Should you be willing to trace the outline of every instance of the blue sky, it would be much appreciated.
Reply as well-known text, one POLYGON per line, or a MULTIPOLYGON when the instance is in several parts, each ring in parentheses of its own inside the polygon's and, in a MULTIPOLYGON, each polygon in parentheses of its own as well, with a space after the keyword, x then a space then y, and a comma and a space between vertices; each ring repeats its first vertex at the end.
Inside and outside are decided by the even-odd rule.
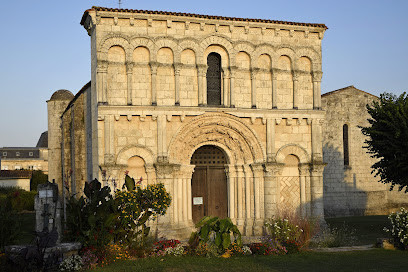
MULTIPOLYGON (((323 55, 323 66, 322 93, 353 85, 358 88, 376 95, 386 91, 398 94, 408 90, 408 0, 357 0, 327 1, 270 0, 232 1, 228 0, 184 1, 140 1, 122 0, 122 8, 172 11, 237 17, 270 19, 314 23, 325 23, 329 28, 325 34, 322 45, 323 55)), ((47 111, 46 102, 57 89, 67 89, 75 93, 90 80, 90 41, 86 32, 79 23, 84 11, 93 6, 118 7, 118 1, 87 1, 83 0, 57 1, 44 0, 40 1, 22 0, 2 2, 0 57, 0 146, 34 146, 42 132, 47 130, 47 111)))

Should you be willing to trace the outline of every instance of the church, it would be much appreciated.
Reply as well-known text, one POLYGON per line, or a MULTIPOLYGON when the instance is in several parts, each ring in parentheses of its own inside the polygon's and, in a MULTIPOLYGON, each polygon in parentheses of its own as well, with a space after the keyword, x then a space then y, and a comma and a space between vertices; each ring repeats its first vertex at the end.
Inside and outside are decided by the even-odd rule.
MULTIPOLYGON (((330 216, 366 214, 368 195, 355 203, 357 208, 340 206, 348 198, 337 198, 338 194, 345 196, 351 191, 341 184, 342 175, 325 171, 325 153, 343 171, 353 171, 341 159, 330 157, 338 145, 337 136, 343 137, 343 125, 326 121, 327 110, 323 109, 320 85, 322 74, 322 54, 321 43, 327 28, 324 24, 304 23, 259 19, 236 18, 182 13, 93 7, 84 13, 81 23, 90 37, 91 49, 91 80, 75 96, 68 90, 57 90, 47 102, 48 118, 49 177, 60 185, 67 184, 72 193, 81 192, 85 182, 97 178, 106 185, 122 187, 125 170, 137 180, 142 178, 142 186, 162 182, 172 197, 172 203, 165 216, 158 219, 157 226, 160 233, 174 237, 188 237, 196 222, 205 215, 230 217, 244 236, 262 235, 264 220, 284 212, 296 212, 303 216, 324 218, 326 205, 330 216), (327 138, 325 126, 337 124, 328 130, 334 135, 327 138), (327 174, 330 185, 324 187, 324 176, 327 174), (335 131, 339 125, 342 133, 335 131)), ((372 190, 387 193, 384 185, 376 183, 368 167, 362 170, 364 178, 378 185, 372 190)), ((353 155, 350 144, 349 165, 354 161, 358 164, 361 158, 353 155)), ((336 105, 337 95, 331 104, 328 94, 324 106, 336 105)), ((373 198, 375 208, 384 199, 373 198)), ((377 98, 369 94, 362 103, 377 98)), ((365 93, 353 87, 357 95, 365 93)), ((361 156, 367 156, 360 145, 361 156)), ((339 158, 343 156, 344 150, 339 150, 339 158)), ((371 213, 382 213, 379 208, 371 213)), ((361 141, 363 135, 354 137, 361 141)))

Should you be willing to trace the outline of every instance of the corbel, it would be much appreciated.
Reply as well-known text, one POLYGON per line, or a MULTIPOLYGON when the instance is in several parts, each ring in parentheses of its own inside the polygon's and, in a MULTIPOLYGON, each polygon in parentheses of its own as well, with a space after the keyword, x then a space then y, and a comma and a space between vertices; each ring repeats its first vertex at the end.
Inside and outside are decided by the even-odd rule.
POLYGON ((139 118, 141 122, 144 122, 146 117, 146 115, 140 115, 139 118))
POLYGON ((203 23, 200 23, 200 30, 203 31, 204 31, 205 23, 201 22, 203 23))
POLYGON ((275 124, 278 125, 281 123, 282 119, 283 118, 276 118, 275 120, 275 124))
POLYGON ((114 25, 117 25, 118 23, 118 17, 114 17, 114 25))
POLYGON ((148 27, 152 27, 152 22, 153 20, 149 18, 147 21, 148 25, 148 27))
POLYGON ((130 114, 127 115, 127 120, 130 121, 132 120, 132 115, 130 114))
POLYGON ((188 30, 189 30, 190 24, 189 20, 188 22, 187 20, 185 23, 185 29, 188 30))
POLYGON ((120 115, 114 115, 114 119, 117 121, 119 121, 120 115))
POLYGON ((286 120, 286 124, 287 126, 291 126, 293 123, 292 124, 293 119, 291 118, 287 118, 286 120))
POLYGON ((254 124, 256 120, 256 117, 255 116, 251 116, 250 119, 251 120, 251 124, 254 124))

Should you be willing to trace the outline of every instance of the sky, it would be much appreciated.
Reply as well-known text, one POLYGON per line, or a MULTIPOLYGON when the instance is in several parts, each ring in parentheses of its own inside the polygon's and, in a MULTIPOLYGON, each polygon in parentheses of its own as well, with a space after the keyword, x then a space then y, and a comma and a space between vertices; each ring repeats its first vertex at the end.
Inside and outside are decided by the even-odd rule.
MULTIPOLYGON (((121 8, 182 12, 233 17, 254 18, 313 23, 324 23, 328 28, 322 41, 323 69, 322 93, 353 85, 357 88, 376 95, 387 91, 398 95, 408 90, 408 0, 344 0, 340 1, 328 0, 259 0, 241 1, 237 0, 173 1, 148 1, 122 0, 121 8)), ((20 0, 18 1, 4 1, 2 5, 0 49, 0 147, 35 146, 42 132, 47 131, 47 107, 46 102, 56 90, 67 89, 76 94, 90 79, 90 39, 80 22, 83 12, 93 6, 118 8, 118 0, 72 0, 68 1, 54 0, 20 0)))

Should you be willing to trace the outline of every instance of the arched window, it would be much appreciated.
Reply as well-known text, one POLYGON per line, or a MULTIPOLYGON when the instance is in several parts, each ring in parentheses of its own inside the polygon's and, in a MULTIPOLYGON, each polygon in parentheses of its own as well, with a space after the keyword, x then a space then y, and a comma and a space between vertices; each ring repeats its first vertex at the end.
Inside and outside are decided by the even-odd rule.
POLYGON ((343 126, 343 146, 344 162, 344 166, 349 166, 349 139, 348 126, 349 125, 345 124, 343 126))
POLYGON ((221 105, 221 56, 218 54, 213 52, 208 55, 207 60, 208 69, 207 70, 207 105, 221 105))

